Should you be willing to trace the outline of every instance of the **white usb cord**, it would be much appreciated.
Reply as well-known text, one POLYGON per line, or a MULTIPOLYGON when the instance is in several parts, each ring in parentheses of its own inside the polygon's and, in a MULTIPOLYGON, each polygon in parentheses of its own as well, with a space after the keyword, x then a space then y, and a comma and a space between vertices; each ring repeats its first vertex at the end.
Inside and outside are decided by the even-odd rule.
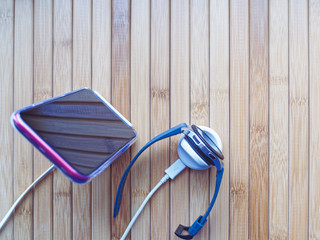
POLYGON ((5 216, 0 223, 0 231, 4 226, 6 222, 7 222, 11 215, 12 214, 19 203, 30 190, 40 181, 49 173, 55 169, 55 166, 53 165, 48 169, 40 176, 30 185, 29 186, 19 197, 14 203, 5 216))
POLYGON ((182 163, 183 162, 179 159, 176 161, 167 169, 165 171, 166 174, 164 176, 159 182, 151 191, 147 196, 141 205, 132 219, 129 224, 123 235, 120 240, 124 240, 130 231, 134 223, 140 214, 147 203, 155 192, 170 178, 173 179, 181 172, 187 167, 182 163))

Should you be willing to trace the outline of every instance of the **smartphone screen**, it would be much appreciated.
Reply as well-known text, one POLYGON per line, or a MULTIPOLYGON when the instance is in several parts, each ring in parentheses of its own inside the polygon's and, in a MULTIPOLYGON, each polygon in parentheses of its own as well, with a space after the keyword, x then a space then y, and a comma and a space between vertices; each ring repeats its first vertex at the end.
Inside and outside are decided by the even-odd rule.
POLYGON ((133 129, 128 125, 125 122, 111 107, 106 105, 96 94, 89 89, 83 89, 78 91, 20 112, 21 117, 39 136, 67 162, 75 169, 83 175, 88 175, 91 173, 132 140, 136 135, 133 129))

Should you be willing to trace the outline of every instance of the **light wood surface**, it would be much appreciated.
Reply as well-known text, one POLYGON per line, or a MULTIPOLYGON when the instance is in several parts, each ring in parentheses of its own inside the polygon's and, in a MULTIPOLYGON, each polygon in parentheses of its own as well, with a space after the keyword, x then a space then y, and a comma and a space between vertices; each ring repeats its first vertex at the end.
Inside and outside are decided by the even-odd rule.
MULTIPOLYGON (((213 0, 153 0, 61 1, 1 0, 0 5, 0 144, 0 218, 2 218, 13 202, 31 182, 50 166, 49 162, 25 139, 10 126, 10 115, 15 110, 81 87, 89 87, 97 91, 104 97, 131 122, 138 133, 138 139, 134 146, 89 184, 81 185, 73 183, 57 170, 49 176, 33 191, 28 195, 0 234, 1 239, 119 239, 144 198, 164 174, 164 170, 178 158, 176 149, 179 136, 156 143, 142 155, 133 168, 126 183, 120 211, 116 220, 112 216, 115 197, 120 179, 132 156, 151 138, 171 127, 183 122, 209 126, 216 130, 222 139, 225 171, 219 195, 208 222, 195 239, 320 239, 320 192, 319 188, 320 154, 320 0, 233 0, 229 1, 213 0)), ((127 239, 179 239, 173 234, 179 224, 190 225, 206 210, 214 192, 216 170, 212 169, 202 172, 187 169, 174 180, 166 183, 152 198, 137 221, 127 239)))
POLYGON ((309 153, 310 155, 309 172, 309 223, 308 230, 310 239, 320 239, 320 189, 318 184, 320 181, 320 176, 319 172, 320 168, 320 128, 317 126, 320 120, 320 71, 319 67, 320 59, 320 45, 318 40, 320 37, 320 1, 310 1, 309 6, 309 76, 310 80, 309 87, 309 118, 310 116, 309 123, 309 153))
POLYGON ((269 131, 268 122, 268 38, 268 1, 254 0, 250 4, 250 95, 250 181, 249 197, 250 207, 249 205, 250 223, 256 223, 250 227, 250 238, 255 239, 268 239, 268 178, 269 174, 268 163, 268 135, 269 131))
POLYGON ((230 118, 230 172, 230 236, 231 239, 248 239, 250 230, 249 219, 249 207, 250 203, 249 198, 249 162, 250 158, 249 151, 249 133, 250 129, 249 114, 249 68, 250 70, 249 60, 249 1, 245 0, 239 1, 235 0, 230 2, 230 91, 230 106, 229 104, 230 118))
MULTIPOLYGON (((0 199, 0 218, 6 214, 6 212, 11 206, 14 200, 13 173, 14 164, 13 137, 13 133, 8 118, 13 110, 13 77, 14 55, 13 57, 14 42, 13 27, 14 5, 12 1, 3 1, 0 7, 0 11, 3 17, 0 21, 0 35, 3 36, 2 40, 2 44, 0 44, 0 78, 2 79, 0 82, 0 107, 1 111, 0 122, 0 142, 1 146, 7 146, 2 148, 1 147, 0 162, 0 189, 2 189, 2 197, 0 199)), ((13 239, 13 221, 11 220, 3 231, 0 236, 4 239, 13 239)))
POLYGON ((289 135, 288 126, 289 122, 288 117, 288 92, 289 88, 288 75, 288 2, 285 0, 284 1, 272 0, 269 5, 269 235, 270 239, 287 239, 288 235, 288 145, 288 139, 289 135))

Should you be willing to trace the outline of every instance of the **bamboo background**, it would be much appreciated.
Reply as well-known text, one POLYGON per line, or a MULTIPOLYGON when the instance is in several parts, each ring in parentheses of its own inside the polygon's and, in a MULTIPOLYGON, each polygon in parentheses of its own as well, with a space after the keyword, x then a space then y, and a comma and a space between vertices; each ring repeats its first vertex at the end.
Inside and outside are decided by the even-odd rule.
MULTIPOLYGON (((177 159, 176 147, 179 136, 160 142, 145 152, 135 165, 127 182, 119 216, 113 220, 112 212, 116 191, 123 172, 133 155, 151 138, 172 126, 184 122, 210 126, 217 131, 223 142, 225 172, 219 196, 208 222, 195 239, 320 239, 320 40, 320 0, 314 0, 170 0, 65 0, 0 0, 0 219, 4 216, 14 201, 31 182, 50 166, 49 162, 10 126, 9 117, 14 110, 84 86, 96 90, 133 123, 139 137, 134 146, 89 185, 76 185, 58 172, 46 178, 21 204, 0 235, 0 239, 119 239, 133 215, 149 191, 162 177, 166 168, 177 159)), ((173 233, 179 223, 190 225, 207 207, 213 194, 215 183, 215 169, 204 171, 186 170, 173 181, 165 185, 156 193, 131 230, 131 239, 177 239, 173 233)))

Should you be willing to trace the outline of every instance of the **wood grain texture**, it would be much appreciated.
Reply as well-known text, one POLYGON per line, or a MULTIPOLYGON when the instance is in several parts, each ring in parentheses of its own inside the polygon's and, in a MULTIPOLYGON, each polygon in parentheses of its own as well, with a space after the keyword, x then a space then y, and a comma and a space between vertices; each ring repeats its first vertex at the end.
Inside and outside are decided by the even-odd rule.
POLYGON ((288 139, 289 135, 288 130, 288 45, 288 1, 275 1, 271 0, 269 4, 269 162, 269 239, 288 239, 288 139))
POLYGON ((309 123, 310 123, 309 130, 310 143, 309 148, 310 154, 309 175, 310 173, 309 182, 309 235, 308 233, 309 239, 313 240, 320 239, 320 190, 318 184, 320 181, 319 169, 320 171, 320 130, 318 126, 320 119, 320 80, 320 72, 319 68, 320 58, 320 46, 319 42, 320 36, 320 1, 309 1, 309 61, 310 65, 309 67, 310 87, 309 98, 310 102, 309 113, 310 118, 309 123))
POLYGON ((268 2, 263 0, 250 1, 250 187, 249 192, 255 194, 250 194, 250 238, 255 239, 268 239, 268 178, 268 140, 269 136, 268 111, 268 44, 268 2))
MULTIPOLYGON (((14 24, 13 26, 14 18, 14 2, 9 0, 1 2, 0 9, 0 36, 2 36, 2 42, 0 45, 0 105, 1 112, 0 119, 0 145, 2 146, 0 152, 0 187, 1 191, 0 206, 0 220, 5 216, 7 210, 10 209, 14 199, 13 193, 14 189, 13 182, 13 165, 14 161, 13 157, 13 130, 10 125, 10 116, 13 111, 13 74, 14 58, 13 53, 14 24)), ((11 218, 5 227, 0 233, 0 239, 13 239, 13 221, 11 218)))
POLYGON ((289 4, 289 102, 289 189, 289 238, 294 239, 308 239, 308 171, 309 161, 308 146, 309 142, 308 133, 308 123, 309 119, 308 114, 309 97, 308 67, 308 6, 307 1, 290 1, 289 4))
POLYGON ((248 218, 249 204, 249 157, 249 32, 248 28, 249 6, 248 1, 231 1, 230 4, 230 160, 230 225, 230 239, 247 239, 249 236, 248 218))
MULTIPOLYGON (((19 109, 28 105, 32 104, 33 100, 33 16, 33 1, 17 1, 14 6, 15 12, 14 45, 14 96, 19 96, 14 101, 14 110, 19 109)), ((14 138, 14 199, 17 199, 19 196, 31 183, 33 179, 33 148, 24 138, 24 137, 15 131, 14 138)), ((29 194, 20 206, 16 209, 14 219, 14 238, 21 239, 33 239, 33 195, 29 194)))
MULTIPOLYGON (((38 46, 34 48, 34 68, 33 101, 38 102, 43 101, 52 97, 52 61, 53 57, 52 42, 52 24, 53 2, 49 0, 45 1, 34 1, 34 46, 38 46)), ((49 239, 52 235, 52 174, 44 180, 41 183, 34 191, 34 215, 34 239, 49 239)), ((34 180, 50 167, 52 164, 43 156, 41 152, 34 148, 34 180)))
MULTIPOLYGON (((168 129, 169 128, 170 114, 170 81, 169 77, 170 59, 169 55, 170 53, 170 2, 167 0, 155 0, 151 2, 151 100, 151 110, 150 115, 151 125, 151 138, 168 129)), ((156 193, 151 200, 151 240, 164 239, 169 239, 169 214, 170 207, 169 198, 169 188, 170 184, 166 183, 156 193)), ((157 143, 151 147, 151 188, 153 188, 160 180, 164 175, 164 170, 169 167, 169 153, 169 140, 165 139, 157 143)))
MULTIPOLYGON (((106 1, 102 0, 103 1, 93 1, 92 4, 92 89, 99 92, 109 103, 111 99, 111 0, 106 1)), ((112 217, 111 179, 111 168, 107 168, 104 172, 100 174, 97 178, 92 181, 92 239, 111 239, 112 226, 111 215, 112 217)))
MULTIPOLYGON (((113 0, 112 3, 112 101, 112 105, 130 121, 130 43, 130 2, 127 0, 120 0, 122 1, 113 0)), ((120 239, 130 221, 131 211, 131 204, 130 195, 131 176, 129 174, 124 188, 121 207, 117 218, 113 218, 112 226, 112 239, 120 239)), ((112 209, 114 209, 114 202, 121 177, 129 163, 130 159, 130 154, 127 150, 112 166, 111 172, 112 180, 112 209)), ((130 239, 131 234, 130 233, 126 239, 130 239)))
MULTIPOLYGON (((138 139, 132 148, 131 155, 135 156, 138 152, 150 139, 150 1, 136 0, 138 1, 132 1, 131 12, 131 97, 131 121, 139 135, 138 139)), ((139 158, 132 168, 131 173, 131 219, 135 214, 141 204, 148 194, 150 190, 150 151, 148 148, 139 158)), ((145 207, 131 230, 131 239, 150 239, 150 201, 145 207)))
MULTIPOLYGON (((190 77, 191 81, 190 85, 191 99, 191 123, 201 126, 209 126, 209 1, 205 0, 192 0, 190 3, 190 77)), ((200 171, 194 170, 190 170, 190 224, 192 224, 199 216, 204 214, 209 204, 209 170, 200 171)), ((207 223, 193 239, 208 239, 209 231, 207 223)))
MULTIPOLYGON (((54 38, 53 45, 54 50, 53 71, 53 95, 56 96, 64 94, 66 92, 71 91, 72 87, 72 0, 68 1, 54 1, 54 32, 53 36, 54 38)), ((64 176, 61 172, 55 171, 53 174, 53 239, 59 240, 60 239, 72 239, 72 182, 64 176)))
MULTIPOLYGON (((170 99, 170 115, 171 127, 175 126, 183 122, 190 123, 190 86, 189 59, 190 55, 189 42, 189 1, 180 0, 178 1, 171 1, 171 58, 170 62, 171 66, 170 99)), ((180 224, 189 225, 190 214, 188 210, 190 205, 189 196, 190 191, 189 190, 190 182, 189 175, 189 169, 185 169, 174 181, 170 182, 170 220, 171 224, 170 228, 170 239, 180 239, 173 233, 180 224)), ((180 136, 171 137, 170 156, 170 164, 174 163, 179 157, 177 153, 177 144, 180 136)))
MULTIPOLYGON (((213 1, 210 1, 210 127, 216 130, 222 141, 224 158, 224 169, 223 180, 221 184, 220 191, 213 210, 211 213, 209 224, 210 224, 209 239, 219 240, 220 239, 229 239, 229 183, 230 172, 229 145, 229 119, 230 121, 229 112, 230 105, 229 96, 229 1, 224 1, 217 0, 213 1)), ((216 171, 213 167, 210 171, 210 199, 214 195, 216 176, 216 171)))
MULTIPOLYGON (((113 204, 120 179, 132 155, 152 137, 182 122, 208 125, 218 133, 223 143, 224 163, 225 170, 219 195, 208 222, 196 238, 203 239, 320 239, 319 149, 319 119, 320 5, 319 0, 266 0, 238 1, 204 0, 102 1, 2 0, 0 4, 0 144, 0 217, 4 216, 12 203, 33 180, 47 168, 50 164, 27 140, 10 127, 9 117, 13 110, 83 87, 90 87, 104 97, 131 122, 138 133, 138 142, 109 168, 88 185, 74 184, 57 170, 26 197, 0 234, 0 239, 119 239, 145 196, 164 174, 164 170, 177 159, 177 143, 180 135, 157 143, 138 160, 126 184, 119 217, 112 219, 113 204)), ((216 169, 203 172, 186 170, 173 181, 168 181, 154 196, 126 239, 178 239, 174 233, 179 224, 190 225, 207 208, 215 189, 216 169)), ((25 117, 39 128, 51 126, 49 133, 40 133, 58 141, 59 149, 65 154, 73 154, 80 165, 91 164, 87 159, 90 154, 101 154, 101 148, 94 148, 102 140, 98 137, 86 145, 85 139, 78 141, 68 134, 79 130, 87 118, 70 108, 79 99, 69 98, 59 104, 61 119, 54 121, 52 115, 57 112, 46 108, 47 125, 40 125, 37 116, 42 109, 25 117), (60 127, 71 113, 78 114, 71 127, 60 127), (63 146, 62 140, 72 140, 69 146, 63 146), (61 131, 54 135, 51 130, 61 131)), ((94 98, 83 108, 92 114, 86 126, 94 125, 96 134, 127 134, 117 130, 118 121, 111 130, 101 122, 103 104, 98 105, 94 98)))
MULTIPOLYGON (((92 22, 91 10, 92 6, 89 0, 73 1, 73 90, 83 87, 91 87, 92 83, 91 78, 91 56, 92 45, 91 40, 91 20, 92 22)), ((91 199, 91 183, 84 185, 73 183, 73 239, 92 239, 92 214, 91 207, 92 209, 91 199)))

